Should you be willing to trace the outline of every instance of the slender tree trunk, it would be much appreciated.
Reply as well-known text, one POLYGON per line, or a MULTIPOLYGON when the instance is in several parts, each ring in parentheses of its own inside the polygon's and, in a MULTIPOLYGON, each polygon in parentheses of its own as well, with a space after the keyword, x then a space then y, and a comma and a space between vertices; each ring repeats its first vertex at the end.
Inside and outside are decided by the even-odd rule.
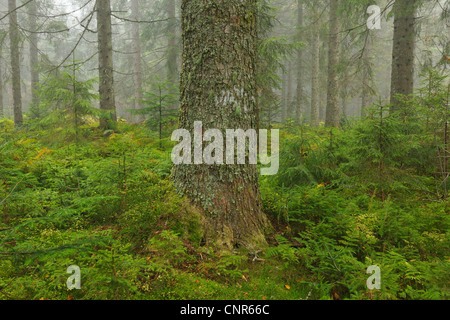
POLYGON ((371 100, 370 88, 371 84, 371 79, 372 75, 371 68, 372 58, 371 60, 372 40, 372 35, 370 31, 369 32, 365 45, 362 60, 362 80, 361 82, 362 86, 361 93, 362 91, 361 100, 361 107, 360 114, 361 118, 365 118, 367 108, 369 108, 371 100))
POLYGON ((444 148, 443 152, 444 156, 444 166, 443 164, 444 172, 445 183, 444 185, 445 193, 445 197, 447 197, 447 180, 449 176, 448 163, 449 154, 448 145, 448 129, 449 131, 448 121, 446 121, 444 127, 445 125, 444 132, 444 148))
MULTIPOLYGON (((166 0, 167 4, 166 10, 167 10, 168 23, 167 28, 167 39, 168 43, 167 54, 167 76, 169 83, 176 84, 179 80, 178 61, 177 63, 178 53, 176 29, 177 24, 176 21, 176 0, 166 0)), ((173 105, 169 105, 168 108, 172 110, 178 109, 178 104, 174 103, 173 105)), ((174 91, 170 93, 175 93, 174 91)))
MULTIPOLYGON (((322 94, 324 95, 320 95, 320 100, 319 111, 321 122, 325 123, 326 119, 326 94, 322 94)), ((325 89, 324 90, 325 92, 325 89)))
POLYGON ((3 118, 4 116, 4 108, 3 89, 3 71, 2 67, 3 51, 3 43, 5 38, 1 30, 0 32, 0 118, 3 118))
MULTIPOLYGON (((181 107, 180 126, 192 133, 195 121, 203 121, 204 130, 215 128, 224 133, 226 129, 256 129, 257 97, 256 72, 257 46, 257 0, 182 0, 183 62, 181 77, 181 107)), ((175 185, 179 191, 194 203, 200 212, 205 242, 227 248, 242 246, 255 249, 266 245, 265 232, 271 227, 262 209, 257 167, 253 165, 186 165, 176 165, 173 174, 175 185)))
MULTIPOLYGON (((312 44, 312 72, 311 95, 311 124, 316 127, 319 126, 320 120, 320 113, 319 109, 320 103, 320 31, 319 26, 317 23, 313 25, 312 44)), ((318 10, 314 7, 314 18, 318 17, 318 10)))
POLYGON ((341 71, 340 88, 340 94, 339 96, 342 107, 341 109, 342 113, 340 117, 340 118, 347 119, 348 115, 349 108, 348 107, 348 102, 349 96, 348 87, 350 84, 350 71, 348 66, 346 66, 344 70, 341 71))
POLYGON ((445 179, 444 188, 444 195, 445 199, 447 198, 448 194, 448 180, 450 176, 449 168, 448 163, 449 163, 448 159, 450 158, 449 142, 449 138, 448 134, 449 130, 449 113, 450 83, 447 88, 446 111, 444 119, 445 123, 444 134, 444 153, 443 151, 444 157, 444 173, 443 178, 445 179))
POLYGON ((31 95, 32 107, 36 107, 39 103, 38 96, 36 92, 40 80, 39 77, 38 52, 38 36, 36 32, 37 30, 37 5, 35 0, 28 4, 30 24, 30 30, 35 33, 31 33, 29 37, 30 43, 30 59, 31 81, 31 95))
MULTIPOLYGON (((2 56, 1 52, 2 48, 0 47, 0 119, 4 117, 4 111, 3 94, 3 79, 2 68, 2 64, 1 60, 2 56)), ((3 45, 0 42, 0 46, 3 45)))
MULTIPOLYGON (((134 71, 133 75, 134 83, 134 99, 135 97, 134 108, 137 110, 142 110, 143 108, 142 99, 143 101, 142 84, 142 73, 141 53, 140 36, 140 26, 138 22, 132 22, 132 32, 133 54, 133 61, 134 71)), ((139 12, 140 8, 139 4, 139 0, 132 0, 131 5, 131 10, 132 20, 136 21, 140 21, 140 14, 139 12)), ((143 115, 136 116, 137 122, 145 121, 145 116, 143 115)))
POLYGON ((281 116, 281 122, 284 123, 287 121, 288 115, 288 111, 287 86, 288 80, 287 71, 283 71, 282 69, 282 77, 281 75, 282 81, 282 97, 281 116))
MULTIPOLYGON (((297 53, 297 64, 298 64, 297 68, 298 73, 297 74, 297 91, 296 110, 295 114, 296 116, 296 120, 300 125, 303 120, 303 98, 304 100, 303 91, 303 72, 304 74, 303 65, 303 49, 299 49, 297 53)), ((297 27, 298 25, 298 41, 302 41, 303 14, 304 16, 303 0, 298 0, 297 27)))
POLYGON ((13 101, 14 119, 15 125, 19 127, 23 124, 22 105, 21 91, 21 87, 19 45, 20 39, 17 21, 17 12, 15 11, 16 7, 16 0, 8 0, 8 8, 10 13, 9 17, 10 39, 11 61, 12 80, 13 96, 13 101))
POLYGON ((320 57, 319 62, 320 60, 320 72, 319 77, 320 99, 319 112, 320 122, 326 123, 326 111, 327 97, 328 75, 328 62, 325 63, 328 57, 329 45, 329 41, 321 41, 320 57))
POLYGON ((99 75, 100 81, 99 85, 100 107, 105 113, 100 120, 100 127, 103 129, 112 129, 117 119, 116 112, 114 86, 113 52, 112 45, 111 11, 110 0, 97 1, 97 20, 98 38, 99 60, 99 75))
POLYGON ((340 127, 340 120, 341 112, 340 108, 339 89, 338 68, 340 51, 339 44, 340 36, 339 38, 340 28, 339 12, 340 0, 330 0, 330 30, 328 62, 328 83, 327 98, 326 121, 326 125, 329 126, 340 127))
POLYGON ((159 86, 159 108, 159 147, 161 151, 163 151, 162 144, 162 130, 163 122, 162 124, 163 118, 162 112, 163 110, 163 97, 162 99, 163 94, 161 86, 159 86))
POLYGON ((417 0, 396 0, 394 6, 394 30, 393 45, 392 64, 391 87, 391 112, 398 110, 398 106, 400 102, 397 98, 397 94, 407 97, 413 93, 414 85, 414 63, 415 41, 415 16, 417 5, 417 0))
POLYGON ((168 79, 174 82, 178 81, 177 55, 176 36, 176 0, 165 0, 167 5, 168 27, 167 34, 168 38, 167 61, 167 65, 168 79))
POLYGON ((286 115, 286 119, 288 119, 292 118, 292 113, 293 103, 292 96, 293 98, 292 90, 293 92, 292 79, 292 62, 290 61, 288 61, 287 80, 287 99, 286 97, 287 102, 286 115))

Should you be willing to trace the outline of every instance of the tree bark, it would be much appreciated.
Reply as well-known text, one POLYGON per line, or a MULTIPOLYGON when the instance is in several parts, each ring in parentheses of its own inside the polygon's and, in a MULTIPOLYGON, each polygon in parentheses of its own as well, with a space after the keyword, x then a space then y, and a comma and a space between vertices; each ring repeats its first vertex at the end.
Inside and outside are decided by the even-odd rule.
POLYGON ((407 98, 414 92, 414 63, 415 41, 415 16, 417 5, 417 0, 396 0, 394 6, 394 28, 393 45, 392 64, 391 87, 391 112, 395 112, 401 102, 397 99, 397 95, 401 95, 407 98))
POLYGON ((100 120, 100 128, 107 130, 113 128, 114 124, 117 120, 116 112, 114 86, 113 52, 112 45, 111 9, 110 0, 97 1, 97 22, 98 38, 99 60, 99 75, 100 81, 99 85, 100 107, 105 113, 100 120))
MULTIPOLYGON (((317 22, 312 27, 312 72, 311 95, 311 124, 316 127, 320 125, 320 113, 319 109, 320 103, 320 28, 317 22)), ((318 10, 314 7, 314 20, 318 19, 318 10)))
POLYGON ((287 100, 286 116, 286 120, 292 118, 293 104, 293 98, 292 73, 292 62, 288 60, 287 75, 287 95, 286 102, 287 100))
POLYGON ((35 0, 28 4, 30 24, 30 31, 32 31, 29 37, 30 47, 30 57, 31 83, 31 95, 32 107, 36 107, 39 103, 38 96, 36 92, 40 80, 39 77, 38 52, 38 36, 36 32, 37 30, 37 5, 35 0))
MULTIPOLYGON (((304 73, 303 66, 303 48, 300 48, 297 53, 297 91, 296 108, 295 113, 297 124, 301 124, 303 120, 303 98, 304 100, 303 91, 303 71, 304 73)), ((302 41, 302 37, 303 17, 304 13, 303 6, 303 0, 298 0, 297 26, 298 28, 298 41, 302 41)))
POLYGON ((167 5, 168 27, 167 34, 168 38, 167 61, 167 65, 168 79, 173 82, 178 81, 177 53, 176 38, 176 23, 175 19, 176 11, 176 4, 175 0, 167 0, 167 5))
MULTIPOLYGON (((132 22, 132 32, 133 54, 133 63, 134 71, 133 75, 134 83, 134 99, 135 97, 134 108, 137 110, 142 110, 143 106, 142 99, 143 101, 142 84, 143 82, 142 77, 143 73, 142 68, 141 54, 140 33, 140 26, 138 22, 132 22)), ((132 20, 136 21, 140 21, 139 4, 139 0, 132 0, 131 5, 131 10, 132 20)), ((145 121, 145 116, 143 115, 136 116, 137 122, 145 121)))
MULTIPOLYGON (((193 133, 194 121, 203 121, 204 130, 215 128, 224 133, 226 129, 256 129, 257 97, 256 72, 257 46, 257 0, 182 0, 183 58, 181 80, 181 104, 180 127, 193 133)), ((262 210, 257 167, 253 165, 227 165, 176 165, 173 172, 174 182, 178 191, 189 199, 198 209, 201 216, 205 242, 229 249, 241 246, 253 249, 267 245, 265 236, 271 225, 262 210)))
POLYGON ((282 96, 281 115, 281 122, 284 123, 287 121, 288 117, 288 88, 287 90, 288 84, 288 80, 287 71, 281 70, 282 85, 281 92, 282 96))
POLYGON ((362 60, 362 75, 361 104, 360 117, 363 118, 366 116, 366 111, 370 105, 371 97, 370 90, 372 73, 371 68, 372 58, 371 60, 372 40, 372 36, 371 31, 366 31, 369 32, 364 48, 362 60))
POLYGON ((4 116, 4 112, 3 95, 3 82, 2 65, 2 61, 1 63, 2 55, 2 47, 1 49, 2 43, 0 43, 0 118, 3 118, 4 116))
MULTIPOLYGON (((326 119, 326 94, 322 94, 321 96, 320 94, 320 100, 319 98, 320 103, 319 108, 319 113, 320 121, 324 123, 325 123, 326 119)), ((325 87, 324 90, 322 91, 325 91, 325 87)))
POLYGON ((338 67, 340 50, 339 45, 340 35, 339 37, 340 29, 339 10, 340 0, 330 0, 330 29, 329 42, 328 65, 328 84, 327 97, 326 120, 326 126, 340 127, 340 122, 341 110, 340 110, 339 87, 338 67))
POLYGON ((3 30, 0 30, 0 118, 3 118, 4 116, 4 108, 3 89, 3 71, 2 66, 3 52, 3 48, 5 36, 5 34, 3 34, 3 30))
POLYGON ((20 39, 17 21, 16 0, 8 0, 8 9, 10 13, 9 17, 10 39, 11 63, 12 79, 13 97, 13 101, 14 121, 16 126, 19 127, 23 124, 22 105, 21 88, 20 65, 20 58, 19 45, 20 39))

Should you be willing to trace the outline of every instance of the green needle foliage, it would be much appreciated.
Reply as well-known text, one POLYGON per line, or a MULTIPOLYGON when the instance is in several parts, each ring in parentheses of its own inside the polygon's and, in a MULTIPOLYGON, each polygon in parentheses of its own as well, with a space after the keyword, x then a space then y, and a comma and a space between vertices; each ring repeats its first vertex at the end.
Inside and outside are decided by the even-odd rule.
MULTIPOLYGON (((280 167, 277 175, 256 177, 244 194, 239 186, 221 194, 216 189, 217 199, 213 206, 234 207, 237 193, 250 195, 241 198, 243 206, 232 219, 247 219, 255 199, 261 196, 262 206, 256 209, 269 217, 271 233, 262 247, 225 246, 208 242, 208 232, 230 232, 215 218, 205 224, 205 215, 175 191, 171 174, 173 170, 171 133, 178 128, 178 85, 164 79, 173 72, 175 48, 170 48, 178 34, 167 34, 167 16, 174 16, 172 2, 155 0, 152 6, 143 6, 140 17, 116 16, 115 22, 130 23, 134 38, 117 41, 122 33, 129 37, 128 27, 115 25, 113 48, 117 114, 121 115, 121 101, 131 101, 136 93, 134 83, 144 83, 142 109, 127 111, 145 116, 145 124, 128 123, 123 118, 106 131, 97 129, 100 118, 106 115, 98 109, 97 80, 92 78, 91 59, 65 68, 54 68, 56 60, 63 60, 62 43, 72 43, 73 37, 64 37, 61 31, 67 27, 66 14, 55 14, 59 21, 45 17, 43 12, 25 17, 38 17, 39 33, 50 33, 39 38, 40 82, 36 92, 40 103, 31 107, 18 128, 9 118, 20 105, 9 97, 0 120, 0 300, 92 300, 96 299, 209 300, 321 300, 340 299, 367 300, 448 300, 450 279, 449 110, 448 39, 440 35, 449 12, 435 2, 418 1, 417 30, 416 54, 422 64, 412 96, 397 95, 395 105, 369 99, 384 92, 386 62, 390 63, 389 22, 382 20, 383 30, 366 31, 366 10, 373 0, 342 0, 338 15, 341 24, 340 55, 336 68, 344 114, 338 127, 322 127, 327 105, 327 54, 330 44, 329 1, 305 0, 286 1, 258 0, 258 40, 241 41, 245 60, 249 42, 258 45, 259 60, 250 66, 256 74, 257 111, 251 124, 262 129, 280 128, 280 167), (304 123, 280 116, 280 107, 293 98, 294 90, 301 94, 304 123), (367 289, 367 267, 375 265, 381 268, 381 290, 367 289), (67 289, 68 267, 74 265, 81 267, 81 290, 67 289), (291 65, 291 77, 280 79, 287 65, 291 65), (161 67, 167 56, 171 56, 168 71, 161 67), (44 53, 51 44, 55 55, 44 53)), ((211 16, 191 16, 214 26, 215 20, 225 23, 209 41, 223 47, 224 34, 245 28, 254 15, 244 12, 241 16, 222 13, 220 3, 245 7, 242 1, 183 1, 183 10, 211 9, 211 16)), ((99 51, 97 47, 90 48, 89 34, 93 31, 89 13, 83 23, 87 27, 76 49, 86 57, 99 51)), ((205 71, 217 68, 218 50, 193 57, 205 71)), ((203 90, 216 81, 184 87, 199 92, 198 98, 214 101, 214 90, 203 90)), ((185 33, 203 32, 188 25, 199 20, 182 19, 172 25, 183 24, 185 33)), ((201 54, 203 37, 188 47, 201 54)), ((208 174, 182 177, 208 183, 208 174)), ((397 11, 389 10, 394 1, 385 1, 386 11, 400 19, 397 11)), ((228 41, 230 51, 241 50, 239 42, 228 41)), ((121 3, 112 1, 113 12, 120 14, 121 3)), ((2 85, 10 85, 8 78, 2 68, 2 85)), ((199 74, 191 73, 181 81, 193 81, 199 74)), ((3 45, 1 67, 9 56, 3 45)), ((229 179, 246 184, 236 172, 229 179)), ((195 106, 191 100, 184 111, 190 114, 195 106)), ((190 66, 185 62, 190 50, 184 52, 183 69, 190 66)), ((241 105, 232 114, 245 115, 241 105)), ((9 34, 0 30, 0 42, 9 34)), ((77 10, 90 10, 92 2, 77 10)), ((26 25, 19 29, 28 35, 26 25)))
POLYGON ((94 90, 94 86, 98 80, 94 79, 85 81, 81 81, 76 78, 77 69, 71 70, 67 67, 62 73, 50 74, 41 82, 37 90, 37 94, 39 98, 40 104, 32 109, 30 116, 32 120, 30 122, 31 129, 49 129, 54 133, 60 133, 69 140, 74 137, 79 138, 86 134, 86 124, 92 123, 94 119, 100 115, 100 111, 93 106, 93 103, 98 97, 94 90))
POLYGON ((159 146, 162 150, 163 139, 167 139, 167 137, 171 135, 170 130, 178 120, 178 111, 177 107, 178 103, 178 86, 174 85, 173 81, 167 80, 161 80, 157 78, 153 82, 148 84, 148 91, 143 92, 144 98, 142 101, 144 108, 140 110, 130 110, 131 113, 145 115, 146 119, 146 126, 153 132, 158 132, 159 146))

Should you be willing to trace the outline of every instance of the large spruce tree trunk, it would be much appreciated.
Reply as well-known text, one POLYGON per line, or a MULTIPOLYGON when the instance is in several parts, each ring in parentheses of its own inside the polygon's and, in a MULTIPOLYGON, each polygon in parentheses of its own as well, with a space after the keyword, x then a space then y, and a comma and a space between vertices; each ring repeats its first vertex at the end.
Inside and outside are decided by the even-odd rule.
MULTIPOLYGON (((303 64, 303 49, 299 49, 297 53, 297 91, 296 108, 295 113, 297 124, 301 124, 303 120, 303 98, 304 100, 303 91, 303 75, 304 71, 303 64)), ((303 0, 298 0, 297 24, 298 30, 298 41, 302 40, 303 15, 303 0)))
POLYGON ((97 2, 97 21, 98 39, 99 61, 99 85, 100 107, 105 113, 100 120, 100 127, 103 129, 112 129, 117 119, 116 112, 114 86, 113 52, 112 45, 111 9, 110 0, 101 0, 97 2))
POLYGON ((37 24, 37 5, 35 0, 28 4, 29 13, 30 29, 32 32, 29 37, 30 47, 29 57, 30 59, 31 81, 31 96, 32 106, 36 107, 39 103, 38 96, 36 92, 40 80, 39 77, 38 52, 38 43, 37 24))
MULTIPOLYGON (((311 121, 311 125, 316 127, 319 126, 320 120, 320 113, 319 109, 320 103, 320 28, 317 22, 311 27, 313 28, 312 33, 312 70, 311 93, 311 115, 310 113, 311 121)), ((314 22, 318 17, 318 11, 316 6, 313 10, 314 10, 314 22)))
MULTIPOLYGON (((142 85, 143 82, 142 77, 143 74, 142 69, 141 55, 140 32, 140 27, 139 23, 140 17, 139 11, 140 9, 139 4, 139 0, 132 0, 131 5, 131 10, 132 20, 135 20, 132 24, 132 32, 133 54, 133 64, 134 70, 133 74, 134 84, 134 99, 135 97, 134 107, 137 111, 143 109, 143 105, 142 100, 143 100, 142 85)), ((135 117, 137 122, 141 122, 145 120, 145 115, 139 115, 135 117)))
POLYGON ((8 0, 8 9, 10 13, 9 18, 10 40, 10 52, 12 77, 13 99, 13 103, 14 121, 16 126, 20 126, 23 124, 22 105, 21 88, 20 65, 20 58, 19 45, 20 39, 17 21, 16 0, 8 0))
POLYGON ((394 30, 393 45, 392 64, 391 87, 391 96, 392 112, 396 111, 400 102, 397 98, 397 95, 402 95, 406 98, 413 94, 414 84, 414 63, 415 41, 415 16, 417 5, 417 0, 396 0, 394 6, 394 30))
MULTIPOLYGON (((180 127, 189 131, 193 137, 194 121, 202 121, 205 131, 212 128, 219 129, 225 135, 225 129, 256 129, 257 109, 256 63, 257 55, 257 0, 182 0, 183 58, 181 78, 181 104, 180 127)), ((268 220, 263 212, 259 187, 257 166, 253 165, 192 165, 175 165, 173 173, 174 181, 178 191, 187 196, 199 210, 201 214, 205 242, 227 248, 242 246, 253 249, 266 245, 266 232, 270 227, 268 220)))
POLYGON ((339 10, 340 0, 330 0, 330 21, 329 42, 328 65, 328 84, 327 97, 326 120, 326 126, 340 127, 341 115, 339 93, 339 76, 338 71, 340 48, 339 37, 340 31, 339 10))

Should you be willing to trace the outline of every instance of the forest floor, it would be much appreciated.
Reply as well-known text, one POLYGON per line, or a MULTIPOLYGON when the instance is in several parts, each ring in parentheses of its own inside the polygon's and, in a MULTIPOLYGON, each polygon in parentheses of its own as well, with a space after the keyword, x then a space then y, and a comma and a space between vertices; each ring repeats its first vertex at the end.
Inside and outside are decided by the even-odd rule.
POLYGON ((449 297, 449 225, 450 200, 434 193, 436 179, 410 165, 385 162, 383 180, 377 174, 380 165, 375 161, 370 165, 348 159, 355 150, 344 130, 334 133, 331 159, 327 131, 323 129, 310 129, 306 132, 293 129, 283 131, 281 166, 279 176, 260 178, 264 208, 276 229, 275 244, 264 251, 239 249, 231 253, 202 245, 198 218, 189 212, 189 205, 174 192, 170 177, 172 165, 170 158, 171 142, 164 140, 162 151, 154 134, 143 127, 121 124, 116 132, 103 133, 87 125, 81 130, 82 136, 75 137, 61 128, 53 132, 14 131, 11 121, 1 120, 0 125, 0 289, 0 299, 47 299, 51 300, 84 299, 165 299, 190 300, 205 299, 280 300, 323 299, 445 299, 449 297), (368 290, 366 282, 370 275, 365 272, 372 265, 381 266, 381 290, 368 290), (68 277, 67 268, 72 265, 79 266, 81 271, 81 290, 69 290, 66 284, 68 277))

